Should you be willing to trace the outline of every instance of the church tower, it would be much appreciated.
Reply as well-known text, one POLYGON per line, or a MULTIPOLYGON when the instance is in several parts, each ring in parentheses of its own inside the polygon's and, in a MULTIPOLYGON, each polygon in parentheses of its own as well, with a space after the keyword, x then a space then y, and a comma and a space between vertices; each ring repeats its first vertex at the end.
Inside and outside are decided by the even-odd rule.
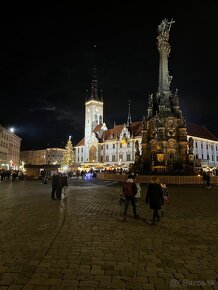
POLYGON ((87 97, 87 99, 85 103, 85 134, 85 138, 84 143, 85 141, 85 156, 84 161, 86 162, 90 162, 89 157, 89 148, 92 141, 93 131, 96 127, 97 125, 102 124, 103 124, 103 101, 102 96, 100 97, 99 98, 98 91, 97 70, 95 66, 93 69, 91 85, 91 89, 90 96, 87 97))
POLYGON ((184 117, 182 115, 179 104, 178 91, 176 90, 173 94, 170 88, 172 78, 169 74, 168 65, 168 58, 170 53, 169 34, 171 26, 174 22, 173 20, 169 21, 165 18, 158 27, 157 44, 160 56, 159 63, 159 79, 158 90, 155 96, 152 93, 149 97, 148 102, 147 118, 146 116, 143 121, 142 140, 142 166, 146 169, 154 171, 166 171, 176 169, 176 167, 183 167, 187 159, 187 131, 184 117))
POLYGON ((130 127, 132 123, 131 112, 131 101, 129 98, 129 105, 128 103, 129 108, 128 111, 127 124, 127 128, 129 128, 130 127))

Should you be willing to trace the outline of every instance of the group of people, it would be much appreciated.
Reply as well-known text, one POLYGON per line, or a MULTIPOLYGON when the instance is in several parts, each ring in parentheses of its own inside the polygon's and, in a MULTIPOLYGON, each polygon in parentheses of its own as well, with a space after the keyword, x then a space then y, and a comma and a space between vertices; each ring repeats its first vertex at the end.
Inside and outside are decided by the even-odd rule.
POLYGON ((23 180, 24 176, 22 171, 20 170, 9 170, 1 169, 0 172, 0 182, 7 181, 18 181, 23 180))
MULTIPOLYGON (((155 223, 160 221, 160 217, 159 212, 160 210, 163 218, 163 205, 167 203, 169 203, 168 190, 168 189, 165 183, 156 176, 152 176, 151 182, 148 186, 146 196, 146 203, 148 203, 153 211, 152 221, 151 224, 154 225, 155 223)), ((139 217, 136 210, 137 196, 140 196, 140 186, 135 181, 135 175, 129 175, 127 179, 123 184, 123 191, 124 203, 125 203, 123 219, 125 221, 127 221, 127 214, 129 203, 133 204, 132 205, 134 217, 136 219, 140 218, 139 217)))

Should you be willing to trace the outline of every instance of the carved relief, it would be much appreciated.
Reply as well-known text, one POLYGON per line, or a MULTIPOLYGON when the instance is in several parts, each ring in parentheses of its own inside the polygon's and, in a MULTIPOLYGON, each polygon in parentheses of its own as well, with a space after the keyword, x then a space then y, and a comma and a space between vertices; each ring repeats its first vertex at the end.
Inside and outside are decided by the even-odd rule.
POLYGON ((151 152, 157 151, 156 150, 156 143, 153 139, 150 143, 151 152))
POLYGON ((169 139, 167 143, 168 150, 169 149, 175 149, 176 144, 176 140, 172 139, 169 139))
POLYGON ((176 135, 176 131, 177 123, 175 119, 170 118, 170 120, 169 118, 166 122, 167 136, 172 137, 176 135))
POLYGON ((150 129, 150 137, 154 139, 158 138, 157 137, 157 122, 156 118, 152 118, 149 123, 150 127, 149 125, 150 129))

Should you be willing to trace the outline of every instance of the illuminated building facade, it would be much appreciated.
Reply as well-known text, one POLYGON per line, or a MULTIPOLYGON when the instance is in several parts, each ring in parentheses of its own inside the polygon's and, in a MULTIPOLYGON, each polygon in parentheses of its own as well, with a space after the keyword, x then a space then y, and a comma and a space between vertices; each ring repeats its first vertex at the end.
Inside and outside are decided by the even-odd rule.
POLYGON ((63 160, 65 149, 59 148, 46 148, 48 149, 35 150, 21 151, 20 156, 21 161, 22 161, 26 164, 38 165, 47 164, 60 164, 64 161, 63 160))
POLYGON ((20 154, 21 138, 16 135, 12 132, 1 126, 0 127, 0 169, 12 169, 16 170, 19 169, 20 154))

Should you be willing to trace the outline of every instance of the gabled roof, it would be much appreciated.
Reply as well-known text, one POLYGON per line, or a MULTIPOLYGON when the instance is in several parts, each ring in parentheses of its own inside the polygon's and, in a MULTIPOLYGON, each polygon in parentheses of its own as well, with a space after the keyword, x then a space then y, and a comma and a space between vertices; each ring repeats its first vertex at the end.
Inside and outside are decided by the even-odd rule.
POLYGON ((105 140, 118 138, 116 137, 119 136, 122 130, 124 125, 117 125, 115 126, 114 127, 114 128, 104 131, 103 137, 104 139, 105 140))
POLYGON ((97 132, 102 128, 103 124, 98 124, 93 131, 95 134, 97 132))
POLYGON ((137 136, 141 136, 142 126, 142 121, 139 121, 131 123, 130 129, 131 135, 132 133, 134 137, 137 136))
MULTIPOLYGON (((104 132, 103 136, 104 140, 114 139, 120 136, 122 129, 123 131, 124 125, 123 123, 122 125, 118 125, 114 126, 114 128, 104 131, 104 132)), ((142 122, 140 121, 136 122, 131 123, 131 125, 129 129, 131 136, 137 137, 135 136, 141 136, 142 126, 142 122)))
POLYGON ((207 139, 211 140, 218 141, 218 138, 216 137, 204 126, 192 123, 193 122, 186 122, 187 130, 188 135, 190 135, 194 137, 198 137, 200 138, 207 139))

